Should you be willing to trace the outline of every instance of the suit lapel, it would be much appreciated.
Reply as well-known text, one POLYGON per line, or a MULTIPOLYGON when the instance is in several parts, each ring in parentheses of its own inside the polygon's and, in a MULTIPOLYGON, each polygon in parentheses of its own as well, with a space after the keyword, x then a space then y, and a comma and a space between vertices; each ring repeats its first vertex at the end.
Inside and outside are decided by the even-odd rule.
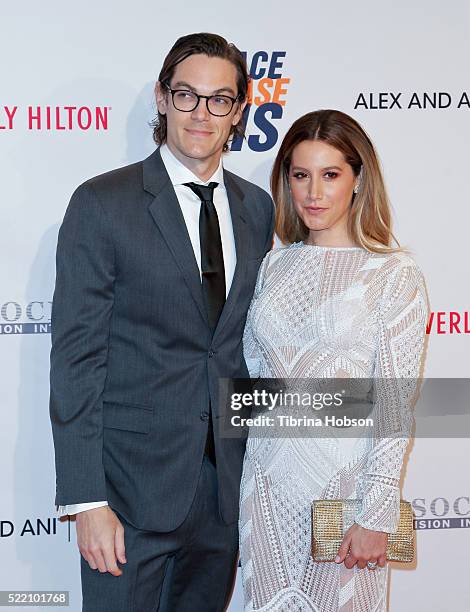
POLYGON ((199 271, 186 225, 175 191, 167 173, 158 149, 143 162, 143 179, 144 189, 155 196, 149 206, 149 211, 154 221, 158 227, 182 274, 202 317, 207 325, 207 317, 203 297, 199 271))
POLYGON ((214 337, 220 333, 228 320, 237 301, 239 293, 244 281, 247 249, 247 222, 245 217, 244 194, 235 180, 232 175, 224 171, 224 181, 227 192, 234 234, 237 262, 230 290, 219 320, 218 324, 214 333, 214 337))

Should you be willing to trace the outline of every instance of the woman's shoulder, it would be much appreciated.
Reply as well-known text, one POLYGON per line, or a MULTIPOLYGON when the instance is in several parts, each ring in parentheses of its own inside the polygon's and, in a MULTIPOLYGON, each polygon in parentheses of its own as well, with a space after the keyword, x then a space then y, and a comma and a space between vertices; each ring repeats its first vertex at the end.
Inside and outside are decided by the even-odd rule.
POLYGON ((406 251, 401 250, 380 254, 376 254, 375 259, 381 263, 377 267, 377 273, 374 277, 372 283, 375 288, 380 295, 382 304, 387 306, 404 301, 409 302, 417 295, 421 296, 422 300, 427 301, 426 283, 422 272, 412 255, 406 251))
POLYGON ((267 263, 271 264, 280 259, 284 257, 289 253, 292 254, 293 251, 301 246, 302 243, 294 243, 289 245, 284 245, 274 246, 265 256, 262 263, 266 265, 267 263))
POLYGON ((304 245, 302 242, 296 242, 286 245, 280 244, 275 246, 270 250, 266 256, 275 259, 286 256, 287 254, 291 254, 291 255, 295 252, 300 250, 304 245))
POLYGON ((380 253, 372 253, 371 258, 375 263, 377 268, 384 274, 389 275, 394 275, 399 274, 405 271, 422 275, 421 271, 413 256, 409 252, 402 250, 380 253))

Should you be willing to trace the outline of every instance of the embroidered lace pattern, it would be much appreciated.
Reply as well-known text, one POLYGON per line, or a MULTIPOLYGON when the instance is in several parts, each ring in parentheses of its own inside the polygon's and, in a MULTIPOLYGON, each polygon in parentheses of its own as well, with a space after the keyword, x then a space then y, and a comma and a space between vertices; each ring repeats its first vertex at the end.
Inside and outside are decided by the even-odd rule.
POLYGON ((310 553, 311 540, 310 509, 312 499, 359 498, 363 500, 357 523, 369 529, 393 533, 397 527, 400 494, 398 487, 403 459, 408 441, 406 436, 384 437, 383 431, 406 432, 409 424, 412 401, 421 367, 427 311, 426 293, 422 276, 414 261, 405 253, 373 254, 359 248, 327 248, 294 243, 290 248, 271 250, 262 263, 247 320, 244 337, 244 352, 251 377, 276 378, 370 378, 410 379, 409 384, 391 385, 374 399, 378 435, 354 439, 328 438, 248 438, 241 486, 240 531, 240 551, 246 612, 382 612, 386 610, 388 569, 346 569, 343 564, 313 562, 310 553))

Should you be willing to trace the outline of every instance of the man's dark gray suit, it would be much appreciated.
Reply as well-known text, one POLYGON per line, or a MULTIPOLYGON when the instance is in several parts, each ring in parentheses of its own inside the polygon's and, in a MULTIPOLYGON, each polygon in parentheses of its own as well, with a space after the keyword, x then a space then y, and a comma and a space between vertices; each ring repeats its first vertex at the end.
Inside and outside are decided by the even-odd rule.
MULTIPOLYGON (((210 406, 213 414, 217 476, 206 473, 217 496, 222 526, 227 524, 236 535, 239 489, 245 440, 220 438, 217 425, 219 377, 248 377, 242 349, 243 330, 260 263, 271 246, 273 227, 273 207, 271 197, 262 189, 225 170, 224 175, 234 232, 237 261, 232 286, 213 336, 205 312, 200 273, 176 195, 158 149, 144 161, 101 175, 86 182, 74 192, 60 229, 57 252, 57 278, 53 302, 51 368, 51 412, 56 460, 57 485, 56 504, 61 505, 107 500, 129 532, 178 534, 197 502, 197 490, 201 485, 210 406)), ((88 573, 117 585, 122 578, 84 570, 82 558, 82 583, 88 573)), ((178 610, 200 610, 182 601, 178 610)), ((112 609, 108 607, 90 606, 89 610, 112 609)), ((130 543, 126 542, 128 560, 130 543)))

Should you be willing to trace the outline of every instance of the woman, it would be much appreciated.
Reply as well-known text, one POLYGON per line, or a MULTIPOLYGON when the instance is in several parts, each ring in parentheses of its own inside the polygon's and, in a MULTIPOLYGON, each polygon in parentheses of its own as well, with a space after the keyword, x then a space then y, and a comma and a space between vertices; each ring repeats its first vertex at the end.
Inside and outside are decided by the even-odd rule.
MULTIPOLYGON (((251 377, 276 378, 330 378, 409 379, 404 412, 401 385, 390 385, 382 398, 378 392, 373 409, 381 432, 387 431, 387 423, 395 424, 394 433, 407 429, 414 380, 419 376, 424 343, 427 306, 423 278, 414 261, 400 249, 392 247, 391 214, 378 159, 370 139, 356 121, 339 111, 323 110, 307 114, 296 121, 285 136, 273 167, 271 187, 277 210, 276 234, 289 247, 270 251, 262 263, 244 334, 244 352, 251 377)), ((246 611, 378 612, 386 610, 387 584, 386 546, 389 533, 396 532, 399 516, 399 478, 408 438, 380 434, 355 439, 298 437, 258 438, 252 430, 248 438, 241 489, 240 546, 246 611), (335 562, 314 562, 311 556, 310 510, 313 499, 361 498, 361 510, 347 532, 335 562)))

